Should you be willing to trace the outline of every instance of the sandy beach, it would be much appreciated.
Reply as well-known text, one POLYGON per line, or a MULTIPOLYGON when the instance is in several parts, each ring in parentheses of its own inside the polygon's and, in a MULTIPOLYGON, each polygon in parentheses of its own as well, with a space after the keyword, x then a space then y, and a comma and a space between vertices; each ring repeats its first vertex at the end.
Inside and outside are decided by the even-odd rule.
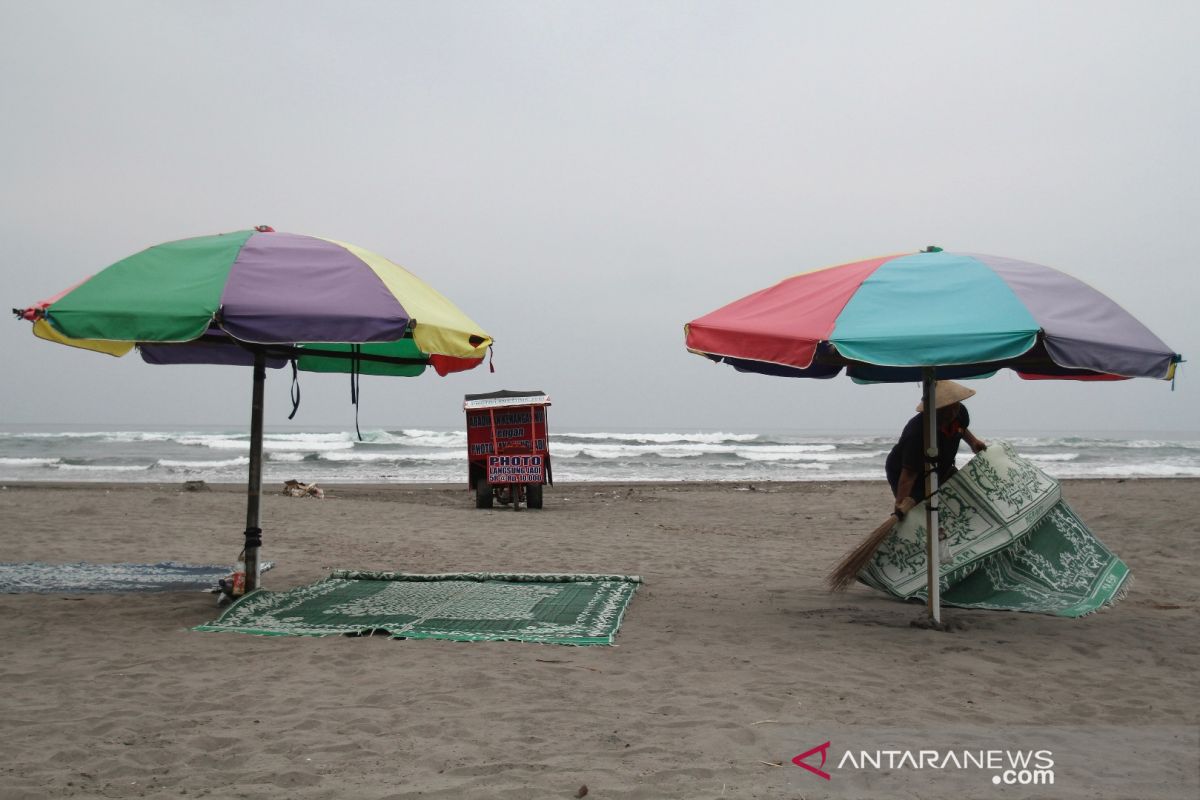
MULTIPOLYGON (((1196 797, 1200 764, 1200 482, 1186 480, 1064 481, 1063 495, 1099 538, 1127 562, 1135 576, 1127 597, 1115 607, 1083 619, 946 609, 962 630, 945 634, 909 626, 923 611, 859 586, 837 596, 825 592, 822 580, 832 564, 881 520, 891 506, 881 483, 578 484, 547 489, 544 511, 476 510, 464 486, 327 486, 325 500, 289 498, 265 486, 263 557, 278 564, 263 577, 267 589, 290 588, 326 577, 333 569, 624 573, 644 576, 613 647, 397 640, 382 637, 268 638, 190 630, 218 615, 213 594, 186 592, 109 595, 0 595, 0 738, 0 798, 121 797, 353 798, 572 798, 588 798, 1047 797, 1196 797), (965 747, 1054 749, 1055 786, 995 786, 988 771, 838 769, 829 781, 793 764, 791 758, 831 740, 831 751, 965 747)), ((16 484, 0 489, 0 561, 225 563, 236 559, 245 522, 243 485, 185 492, 180 485, 16 484)))

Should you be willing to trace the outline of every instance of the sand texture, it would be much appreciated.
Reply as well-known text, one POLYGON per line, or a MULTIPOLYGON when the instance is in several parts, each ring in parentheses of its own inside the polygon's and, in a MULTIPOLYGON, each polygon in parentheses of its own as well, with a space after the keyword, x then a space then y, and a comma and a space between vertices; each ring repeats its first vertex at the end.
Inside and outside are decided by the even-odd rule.
MULTIPOLYGON (((586 786, 588 798, 1049 797, 1196 797, 1200 721, 1200 481, 1064 481, 1063 495, 1102 541, 1130 565, 1134 578, 1124 602, 1081 620, 1002 612, 946 610, 960 630, 948 633, 910 627, 923 610, 858 586, 836 596, 825 592, 822 579, 839 557, 878 524, 890 508, 886 485, 867 483, 561 485, 547 490, 544 511, 476 510, 465 486, 325 486, 326 499, 283 497, 282 485, 265 487, 263 557, 277 563, 264 577, 266 588, 288 588, 326 577, 333 569, 624 573, 644 576, 613 647, 391 640, 385 637, 271 638, 189 630, 218 616, 214 596, 199 592, 109 595, 0 595, 0 797, 461 798, 573 798, 586 786), (829 782, 790 763, 793 756, 829 740, 832 753, 889 740, 893 746, 946 748, 969 739, 997 749, 1027 747, 1042 733, 1055 743, 1055 787, 993 787, 990 772, 950 775, 937 771, 836 772, 829 782)), ((245 522, 244 487, 19 484, 0 489, 0 561, 221 563, 235 560, 245 522)))

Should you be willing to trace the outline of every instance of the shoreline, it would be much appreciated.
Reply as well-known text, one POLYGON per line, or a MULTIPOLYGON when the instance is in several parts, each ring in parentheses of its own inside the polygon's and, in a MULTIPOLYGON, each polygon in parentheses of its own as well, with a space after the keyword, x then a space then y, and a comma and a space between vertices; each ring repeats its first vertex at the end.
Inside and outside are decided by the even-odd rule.
MULTIPOLYGON (((718 489, 724 487, 745 490, 745 486, 790 487, 808 486, 847 487, 870 487, 886 483, 882 476, 878 481, 862 479, 786 480, 735 480, 723 481, 701 480, 649 481, 627 480, 561 481, 545 487, 547 492, 577 487, 622 487, 665 488, 682 486, 718 489)), ((142 488, 159 491, 173 489, 188 491, 185 486, 192 481, 106 481, 21 480, 0 482, 0 489, 105 489, 142 488)), ((383 489, 429 489, 467 488, 466 479, 459 481, 433 482, 317 482, 324 489, 342 491, 367 491, 383 489)), ((1200 483, 1200 477, 1182 476, 1055 478, 1057 482, 1064 485, 1191 482, 1200 483)), ((247 482, 218 482, 199 480, 201 484, 213 491, 247 491, 247 482)), ((264 480, 264 494, 269 493, 264 480)))
MULTIPOLYGON (((642 431, 638 433, 558 434, 550 439, 555 477, 563 481, 618 484, 665 483, 835 483, 883 480, 886 457, 895 443, 894 436, 764 432, 737 434, 721 431, 682 433, 642 431)), ((80 438, 71 434, 0 437, 0 483, 99 484, 135 483, 167 484, 192 480, 245 485, 249 466, 246 434, 136 431, 128 433, 91 432, 80 438)), ((372 432, 359 442, 350 431, 328 434, 300 431, 265 435, 263 473, 268 483, 290 479, 322 484, 422 485, 466 482, 470 457, 467 435, 461 430, 404 429, 372 432)), ((1024 436, 992 439, 1009 442, 1022 455, 1059 480, 1126 480, 1200 478, 1200 435, 1177 441, 1140 432, 1130 438, 1098 439, 1060 434, 1054 437, 1024 436)), ((969 453, 958 453, 959 467, 969 462, 969 453)))

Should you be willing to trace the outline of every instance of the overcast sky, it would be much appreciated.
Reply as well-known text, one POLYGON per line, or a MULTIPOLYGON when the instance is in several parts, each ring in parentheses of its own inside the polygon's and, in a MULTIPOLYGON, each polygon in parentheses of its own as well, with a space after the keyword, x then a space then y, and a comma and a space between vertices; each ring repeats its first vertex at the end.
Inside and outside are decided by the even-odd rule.
MULTIPOLYGON (((919 397, 916 385, 873 386, 739 374, 684 350, 682 324, 795 272, 936 244, 951 250, 997 254, 1054 266, 1108 293, 1187 359, 1176 385, 1144 380, 1107 384, 1021 381, 1008 371, 974 384, 973 427, 985 438, 991 431, 1200 431, 1200 320, 1196 233, 1200 218, 1200 3, 1186 2, 425 2, 0 2, 0 227, 5 308, 29 305, 152 243, 266 225, 353 242, 402 264, 447 295, 496 339, 495 370, 411 379, 363 378, 363 429, 461 425, 463 393, 538 387, 553 396, 552 428, 898 431, 919 397)), ((15 321, 3 329, 0 424, 247 425, 250 370, 229 367, 157 367, 44 343, 15 321)), ((299 425, 354 427, 348 377, 304 374, 299 425)), ((286 424, 289 378, 273 371, 267 381, 267 425, 286 424)))

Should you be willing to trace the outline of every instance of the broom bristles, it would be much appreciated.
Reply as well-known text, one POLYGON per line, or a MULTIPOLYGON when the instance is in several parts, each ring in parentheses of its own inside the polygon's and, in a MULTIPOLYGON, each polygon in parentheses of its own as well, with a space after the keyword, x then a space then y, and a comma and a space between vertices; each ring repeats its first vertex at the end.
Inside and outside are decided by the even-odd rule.
MULTIPOLYGON (((831 592, 843 591, 856 580, 857 576, 870 561, 882 543, 891 533, 899 520, 893 515, 880 525, 836 565, 827 578, 827 584, 831 592)), ((910 497, 901 502, 901 509, 906 513, 916 504, 910 497)))

